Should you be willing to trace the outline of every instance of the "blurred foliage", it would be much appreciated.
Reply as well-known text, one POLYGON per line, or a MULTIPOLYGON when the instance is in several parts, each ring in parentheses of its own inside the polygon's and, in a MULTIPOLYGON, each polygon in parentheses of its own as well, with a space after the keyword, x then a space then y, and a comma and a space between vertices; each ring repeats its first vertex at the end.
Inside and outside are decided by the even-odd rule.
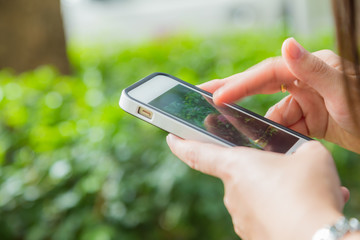
MULTIPOLYGON (((72 76, 60 76, 55 69, 47 66, 19 75, 5 69, 0 71, 0 239, 84 239, 89 240, 126 239, 214 239, 218 240, 237 239, 232 227, 231 219, 222 203, 223 195, 222 182, 189 169, 170 153, 164 140, 166 133, 123 112, 118 106, 119 97, 122 89, 152 72, 159 71, 170 73, 194 84, 217 78, 222 78, 241 71, 266 58, 280 55, 281 43, 286 37, 269 32, 261 34, 245 33, 208 38, 181 36, 160 39, 134 46, 124 45, 118 49, 97 47, 87 48, 71 46, 68 52, 76 73, 72 76)), ((328 145, 336 159, 343 182, 352 190, 352 198, 346 210, 346 214, 359 216, 360 208, 359 174, 360 164, 358 156, 333 145, 328 145)), ((284 93, 268 96, 257 96, 245 99, 241 104, 263 115, 267 108, 284 96, 284 93)), ((334 47, 331 38, 324 36, 301 42, 310 50, 334 47)))

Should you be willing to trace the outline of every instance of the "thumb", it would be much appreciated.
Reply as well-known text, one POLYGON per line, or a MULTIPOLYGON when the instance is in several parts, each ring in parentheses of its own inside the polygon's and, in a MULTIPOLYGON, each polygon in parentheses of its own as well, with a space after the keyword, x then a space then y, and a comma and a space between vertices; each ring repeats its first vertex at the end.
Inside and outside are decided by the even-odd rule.
POLYGON ((227 171, 226 167, 229 159, 225 157, 229 148, 227 148, 211 144, 181 139, 177 137, 172 134, 169 134, 166 139, 169 146, 171 150, 177 157, 183 161, 192 168, 196 170, 212 176, 217 177, 221 179, 226 179, 227 171))
POLYGON ((286 64, 294 76, 300 81, 305 83, 316 90, 321 96, 326 97, 338 92, 342 87, 342 75, 339 71, 325 63, 325 62, 311 53, 307 51, 293 38, 289 38, 283 43, 282 50, 282 54, 286 64))

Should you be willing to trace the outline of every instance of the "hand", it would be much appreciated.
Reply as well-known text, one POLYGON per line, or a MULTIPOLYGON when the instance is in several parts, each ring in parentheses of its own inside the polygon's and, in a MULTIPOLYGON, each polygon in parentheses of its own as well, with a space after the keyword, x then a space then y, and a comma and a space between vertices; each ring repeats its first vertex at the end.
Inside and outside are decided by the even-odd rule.
POLYGON ((180 139, 171 134, 166 138, 173 153, 191 167, 202 172, 219 178, 223 181, 225 188, 224 202, 232 218, 236 233, 244 239, 274 239, 278 240, 287 239, 310 239, 317 229, 321 228, 325 224, 332 224, 340 217, 343 207, 349 196, 349 192, 344 188, 340 188, 340 183, 332 157, 329 153, 320 143, 313 141, 303 145, 292 155, 285 155, 257 150, 244 147, 227 148, 214 145, 180 139))
MULTIPOLYGON (((269 110, 266 116, 272 120, 301 133, 309 136, 327 140, 360 154, 360 133, 347 102, 347 93, 344 81, 340 58, 328 49, 313 53, 308 52, 293 39, 289 39, 284 42, 282 50, 282 57, 270 59, 263 62, 246 71, 221 80, 214 80, 199 86, 205 90, 214 93, 214 102, 219 105, 233 102, 250 95, 259 94, 269 94, 279 92, 281 84, 285 84, 290 94, 269 110)), ((350 82, 350 89, 356 89, 356 80, 352 72, 348 71, 350 82)), ((355 105, 355 112, 360 113, 360 103, 355 105)), ((354 92, 354 96, 360 95, 354 92)))

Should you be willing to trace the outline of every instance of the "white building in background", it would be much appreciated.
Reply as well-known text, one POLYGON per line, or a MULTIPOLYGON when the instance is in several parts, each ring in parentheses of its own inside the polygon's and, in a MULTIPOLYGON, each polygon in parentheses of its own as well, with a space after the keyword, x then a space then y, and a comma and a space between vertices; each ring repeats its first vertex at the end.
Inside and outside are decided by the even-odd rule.
POLYGON ((278 27, 284 27, 284 22, 290 31, 296 35, 309 35, 332 28, 330 0, 200 0, 114 0, 110 1, 80 0, 62 0, 63 12, 67 37, 85 43, 131 42, 135 42, 164 35, 186 32, 201 34, 211 34, 223 31, 234 31, 246 29, 264 29, 278 27))
POLYGON ((329 31, 334 28, 334 23, 331 5, 331 0, 284 0, 287 10, 287 20, 289 24, 290 30, 296 34, 307 35, 311 35, 315 34, 319 32, 329 31))

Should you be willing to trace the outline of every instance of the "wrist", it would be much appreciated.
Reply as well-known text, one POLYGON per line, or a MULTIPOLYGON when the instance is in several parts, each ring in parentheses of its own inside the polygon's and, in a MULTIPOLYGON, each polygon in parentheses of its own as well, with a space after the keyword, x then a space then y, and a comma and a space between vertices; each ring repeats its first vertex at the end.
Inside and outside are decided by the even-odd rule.
POLYGON ((307 210, 302 209, 303 214, 299 214, 297 218, 287 222, 292 225, 287 226, 285 232, 283 227, 279 228, 276 226, 279 226, 278 222, 274 222, 275 225, 271 225, 267 230, 263 236, 259 236, 260 232, 257 230, 258 236, 252 239, 272 239, 277 240, 281 239, 286 240, 291 239, 296 240, 311 239, 315 232, 323 227, 327 224, 332 224, 336 222, 340 218, 344 215, 335 209, 327 208, 328 209, 320 208, 307 209, 307 210), (295 231, 298 234, 294 235, 295 231))
POLYGON ((314 208, 308 211, 298 223, 299 226, 303 226, 302 236, 298 239, 312 239, 312 238, 317 231, 327 225, 331 225, 337 222, 343 216, 342 212, 334 208, 322 208, 318 206, 318 208, 314 208))
POLYGON ((343 216, 331 225, 328 225, 316 231, 317 232, 313 235, 312 240, 334 240, 355 239, 360 239, 355 235, 360 233, 360 223, 357 219, 353 218, 349 220, 343 216))
POLYGON ((350 233, 346 235, 343 239, 344 240, 360 240, 360 232, 353 232, 355 233, 350 233))

